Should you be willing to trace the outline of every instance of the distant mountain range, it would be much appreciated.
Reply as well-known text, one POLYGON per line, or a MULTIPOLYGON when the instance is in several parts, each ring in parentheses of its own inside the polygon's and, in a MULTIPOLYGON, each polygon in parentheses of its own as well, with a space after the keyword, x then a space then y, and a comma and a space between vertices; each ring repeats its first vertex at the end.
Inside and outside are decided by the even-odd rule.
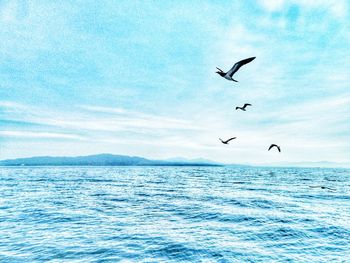
POLYGON ((56 157, 46 156, 26 158, 9 159, 0 161, 0 166, 218 166, 251 167, 255 166, 270 167, 289 167, 332 168, 350 168, 350 163, 340 163, 323 161, 319 162, 291 162, 269 163, 253 165, 239 164, 225 164, 201 158, 193 159, 188 159, 179 157, 163 160, 152 160, 135 156, 131 156, 107 154, 98 154, 96 155, 69 157, 56 157))
POLYGON ((105 154, 94 155, 73 157, 54 157, 48 156, 25 158, 12 159, 4 160, 0 161, 0 166, 221 166, 221 164, 213 162, 209 160, 199 159, 190 160, 181 158, 182 159, 156 160, 152 160, 140 157, 132 156, 119 155, 105 154))

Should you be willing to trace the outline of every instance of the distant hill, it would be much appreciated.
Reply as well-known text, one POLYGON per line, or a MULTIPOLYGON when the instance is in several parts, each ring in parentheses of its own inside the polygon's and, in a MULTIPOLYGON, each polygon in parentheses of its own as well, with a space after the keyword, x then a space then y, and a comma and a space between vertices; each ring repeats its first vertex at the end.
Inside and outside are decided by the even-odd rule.
POLYGON ((145 158, 133 156, 116 155, 108 154, 99 154, 95 155, 72 157, 56 157, 46 156, 26 158, 11 159, 5 160, 0 161, 0 166, 221 166, 213 162, 199 162, 188 160, 187 161, 181 160, 176 161, 166 160, 150 160, 145 158))
POLYGON ((69 157, 57 157, 45 156, 26 158, 9 159, 0 161, 0 166, 217 166, 240 167, 296 167, 344 168, 350 168, 350 163, 337 163, 324 161, 318 162, 296 162, 294 163, 290 162, 270 163, 255 165, 231 164, 224 164, 201 158, 193 159, 188 159, 179 157, 163 160, 152 160, 135 156, 131 156, 107 154, 98 154, 96 155, 69 157))

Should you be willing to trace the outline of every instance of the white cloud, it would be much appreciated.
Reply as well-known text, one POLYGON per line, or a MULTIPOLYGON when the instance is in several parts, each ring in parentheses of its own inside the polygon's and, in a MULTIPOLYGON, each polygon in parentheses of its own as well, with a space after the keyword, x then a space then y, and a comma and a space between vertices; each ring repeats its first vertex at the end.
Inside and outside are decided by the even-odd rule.
POLYGON ((316 9, 321 9, 327 11, 335 17, 339 19, 342 19, 346 17, 348 9, 348 4, 346 0, 317 0, 313 1, 307 0, 294 0, 290 1, 284 0, 259 0, 260 5, 268 12, 281 11, 287 6, 292 4, 296 4, 305 10, 310 11, 316 9))
POLYGON ((99 106, 78 105, 77 110, 73 113, 69 112, 49 110, 45 108, 43 108, 10 102, 2 101, 0 104, 7 112, 7 116, 13 120, 31 122, 37 124, 54 126, 67 129, 116 132, 119 131, 128 131, 138 133, 143 133, 156 130, 167 130, 171 129, 178 130, 197 130, 201 128, 194 125, 187 120, 167 117, 157 115, 147 114, 141 112, 131 111, 125 109, 99 106), (78 110, 79 108, 84 110, 83 112, 78 110))
POLYGON ((260 4, 268 11, 270 12, 280 10, 284 5, 286 1, 284 0, 260 0, 260 4))
POLYGON ((25 106, 19 103, 14 102, 10 101, 0 101, 0 106, 1 108, 12 109, 24 109, 25 107, 25 106))
POLYGON ((1 131, 0 132, 0 136, 13 137, 29 138, 54 139, 63 139, 80 140, 84 140, 85 138, 81 136, 73 134, 62 133, 42 132, 36 132, 38 131, 32 132, 28 131, 8 130, 3 130, 1 131))
MULTIPOLYGON (((115 89, 111 83, 109 90, 114 90, 116 96, 135 97, 136 104, 129 104, 131 108, 106 107, 103 100, 96 101, 92 93, 97 94, 103 89, 90 89, 88 93, 93 98, 83 98, 82 94, 71 92, 70 88, 64 89, 65 96, 73 95, 77 98, 74 103, 95 103, 100 105, 79 105, 64 109, 55 109, 48 103, 48 107, 30 106, 8 101, 0 102, 0 114, 7 120, 15 120, 43 125, 31 126, 29 132, 24 125, 16 130, 6 131, 2 136, 29 138, 59 138, 78 141, 87 138, 85 148, 102 151, 116 151, 144 155, 150 154, 157 157, 168 156, 203 157, 230 162, 252 162, 265 160, 268 143, 277 142, 284 150, 282 155, 267 155, 271 158, 290 160, 305 160, 309 158, 334 160, 349 157, 349 144, 343 139, 348 133, 349 106, 348 94, 344 92, 349 79, 347 59, 345 54, 340 56, 344 59, 327 64, 330 56, 344 52, 333 44, 341 43, 343 33, 338 30, 332 41, 325 37, 326 45, 321 52, 316 52, 317 40, 330 30, 329 16, 324 17, 320 23, 309 24, 309 15, 316 9, 327 12, 338 19, 345 17, 347 10, 347 1, 302 1, 266 0, 260 2, 268 14, 247 17, 231 16, 221 20, 223 10, 219 9, 210 16, 211 5, 207 4, 206 9, 208 13, 192 16, 193 10, 185 8, 173 11, 173 16, 164 18, 168 23, 163 23, 160 37, 165 59, 157 53, 162 60, 157 66, 165 64, 169 69, 168 75, 156 74, 157 68, 139 66, 136 78, 129 78, 129 84, 140 83, 138 89, 129 88, 127 83, 122 83, 126 88, 115 89), (182 52, 182 48, 167 49, 166 42, 182 30, 173 31, 180 19, 185 17, 187 25, 195 24, 198 29, 191 40, 192 49, 203 63, 193 63, 190 70, 182 63, 183 56, 176 60, 178 64, 169 63, 168 53, 182 52), (145 94, 149 91, 141 85, 146 82, 154 87, 153 94, 157 96, 156 90, 170 98, 177 97, 182 99, 168 99, 178 108, 170 110, 159 106, 153 114, 142 112, 141 103, 136 96, 144 88, 145 94), (238 83, 230 83, 213 73, 216 66, 228 70, 236 60, 257 55, 256 60, 237 73, 238 83), (293 3, 300 7, 300 17, 295 25, 295 32, 288 30, 290 25, 286 12, 293 3), (247 112, 234 112, 233 105, 250 101, 254 106, 247 112), (238 140, 227 146, 219 143, 218 137, 224 138, 237 135, 238 140), (303 63, 313 61, 316 56, 319 64, 311 63, 311 67, 303 67, 303 63), (337 94, 322 100, 320 92, 327 96, 333 92, 337 94), (281 11, 277 18, 269 13, 281 11), (165 90, 166 84, 173 89, 165 90), (309 30, 317 33, 308 35, 309 30)), ((36 7, 24 21, 25 26, 14 27, 14 7, 6 4, 5 10, 9 9, 3 36, 2 49, 4 54, 9 53, 10 57, 28 64, 26 72, 32 67, 30 56, 36 61, 36 53, 27 49, 38 49, 42 51, 63 50, 68 54, 76 48, 80 50, 80 45, 69 40, 87 37, 76 28, 71 32, 72 26, 68 25, 70 14, 56 16, 56 12, 42 12, 36 7), (56 39, 51 32, 66 32, 56 39), (18 59, 18 53, 25 53, 18 59), (48 21, 53 24, 42 23, 48 21)), ((108 68, 104 75, 104 81, 117 80, 113 78, 118 71, 122 76, 127 70, 133 71, 134 64, 126 67, 123 63, 116 63, 115 67, 103 64, 107 61, 119 61, 118 52, 104 47, 114 59, 102 58, 99 66, 108 68)), ((152 46, 154 39, 142 34, 125 35, 119 41, 137 44, 138 49, 152 46)), ((89 36, 91 40, 97 40, 96 46, 106 44, 101 31, 99 37, 89 36)), ((161 99, 165 97, 145 98, 146 104, 161 99)), ((46 86, 42 89, 54 95, 60 93, 46 86)), ((101 91, 101 98, 106 97, 106 105, 111 105, 111 99, 101 91)), ((33 90, 33 97, 38 96, 38 90, 33 90)), ((160 105, 154 103, 149 112, 160 105)), ((56 77, 63 82, 65 77, 56 77)), ((50 98, 54 103, 56 98, 50 98)), ((20 100, 25 101, 25 96, 20 100)))
POLYGON ((296 0, 295 2, 301 6, 305 8, 313 9, 316 8, 321 8, 325 10, 329 10, 329 12, 338 18, 343 18, 346 16, 347 12, 347 8, 348 8, 346 0, 318 0, 314 1, 304 0, 296 0))
MULTIPOLYGON (((79 105, 80 108, 96 113, 106 113, 111 115, 104 116, 114 122, 118 122, 122 126, 129 127, 153 129, 176 129, 195 130, 200 128, 195 126, 188 121, 184 119, 179 119, 161 116, 162 115, 157 115, 147 114, 142 112, 132 111, 120 108, 105 107, 99 106, 95 106, 79 105)), ((101 119, 105 119, 104 118, 100 116, 101 119)))
POLYGON ((78 106, 81 108, 90 111, 100 112, 104 113, 119 114, 125 114, 126 112, 126 110, 124 109, 115 107, 115 108, 99 106, 81 105, 78 106))
POLYGON ((0 21, 4 23, 10 23, 15 21, 16 19, 16 15, 18 7, 18 5, 17 1, 8 1, 2 8, 0 4, 0 21))

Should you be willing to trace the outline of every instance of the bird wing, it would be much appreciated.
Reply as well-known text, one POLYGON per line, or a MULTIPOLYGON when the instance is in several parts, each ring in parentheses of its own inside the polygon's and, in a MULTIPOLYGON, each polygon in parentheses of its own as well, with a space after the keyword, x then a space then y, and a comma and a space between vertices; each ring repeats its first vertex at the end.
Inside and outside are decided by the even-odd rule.
POLYGON ((247 103, 245 104, 244 104, 243 108, 247 107, 248 106, 253 106, 251 104, 247 103))
POLYGON ((233 66, 226 74, 230 76, 231 78, 234 74, 234 73, 238 71, 240 67, 250 62, 256 58, 254 57, 250 57, 252 58, 248 58, 240 61, 234 64, 233 66))
POLYGON ((241 108, 239 107, 234 108, 237 110, 241 108))
POLYGON ((278 151, 281 152, 280 148, 281 147, 277 146, 278 151))
POLYGON ((276 147, 278 146, 274 144, 273 144, 272 143, 268 149, 268 152, 271 148, 276 147))
POLYGON ((225 141, 228 142, 232 140, 237 138, 235 137, 233 137, 225 141))

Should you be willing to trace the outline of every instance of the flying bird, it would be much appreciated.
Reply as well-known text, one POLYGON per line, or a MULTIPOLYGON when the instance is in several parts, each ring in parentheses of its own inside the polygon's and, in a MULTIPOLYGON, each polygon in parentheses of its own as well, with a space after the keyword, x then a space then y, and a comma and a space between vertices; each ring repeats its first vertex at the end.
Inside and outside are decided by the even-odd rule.
POLYGON ((271 148, 272 149, 274 147, 276 147, 277 148, 279 152, 281 152, 280 148, 281 147, 275 144, 271 144, 268 150, 269 152, 271 148))
POLYGON ((225 141, 223 141, 220 137, 219 140, 224 144, 228 144, 229 142, 230 141, 234 139, 236 139, 236 137, 233 137, 225 141))
POLYGON ((220 68, 216 67, 219 71, 215 72, 218 74, 222 77, 226 79, 232 81, 237 82, 239 82, 231 77, 244 65, 254 60, 257 57, 251 57, 246 59, 245 59, 238 62, 234 64, 232 68, 227 72, 222 71, 220 68))
POLYGON ((236 110, 241 109, 239 110, 246 111, 246 107, 249 106, 253 106, 251 104, 247 103, 246 104, 245 103, 243 107, 236 107, 236 110))

